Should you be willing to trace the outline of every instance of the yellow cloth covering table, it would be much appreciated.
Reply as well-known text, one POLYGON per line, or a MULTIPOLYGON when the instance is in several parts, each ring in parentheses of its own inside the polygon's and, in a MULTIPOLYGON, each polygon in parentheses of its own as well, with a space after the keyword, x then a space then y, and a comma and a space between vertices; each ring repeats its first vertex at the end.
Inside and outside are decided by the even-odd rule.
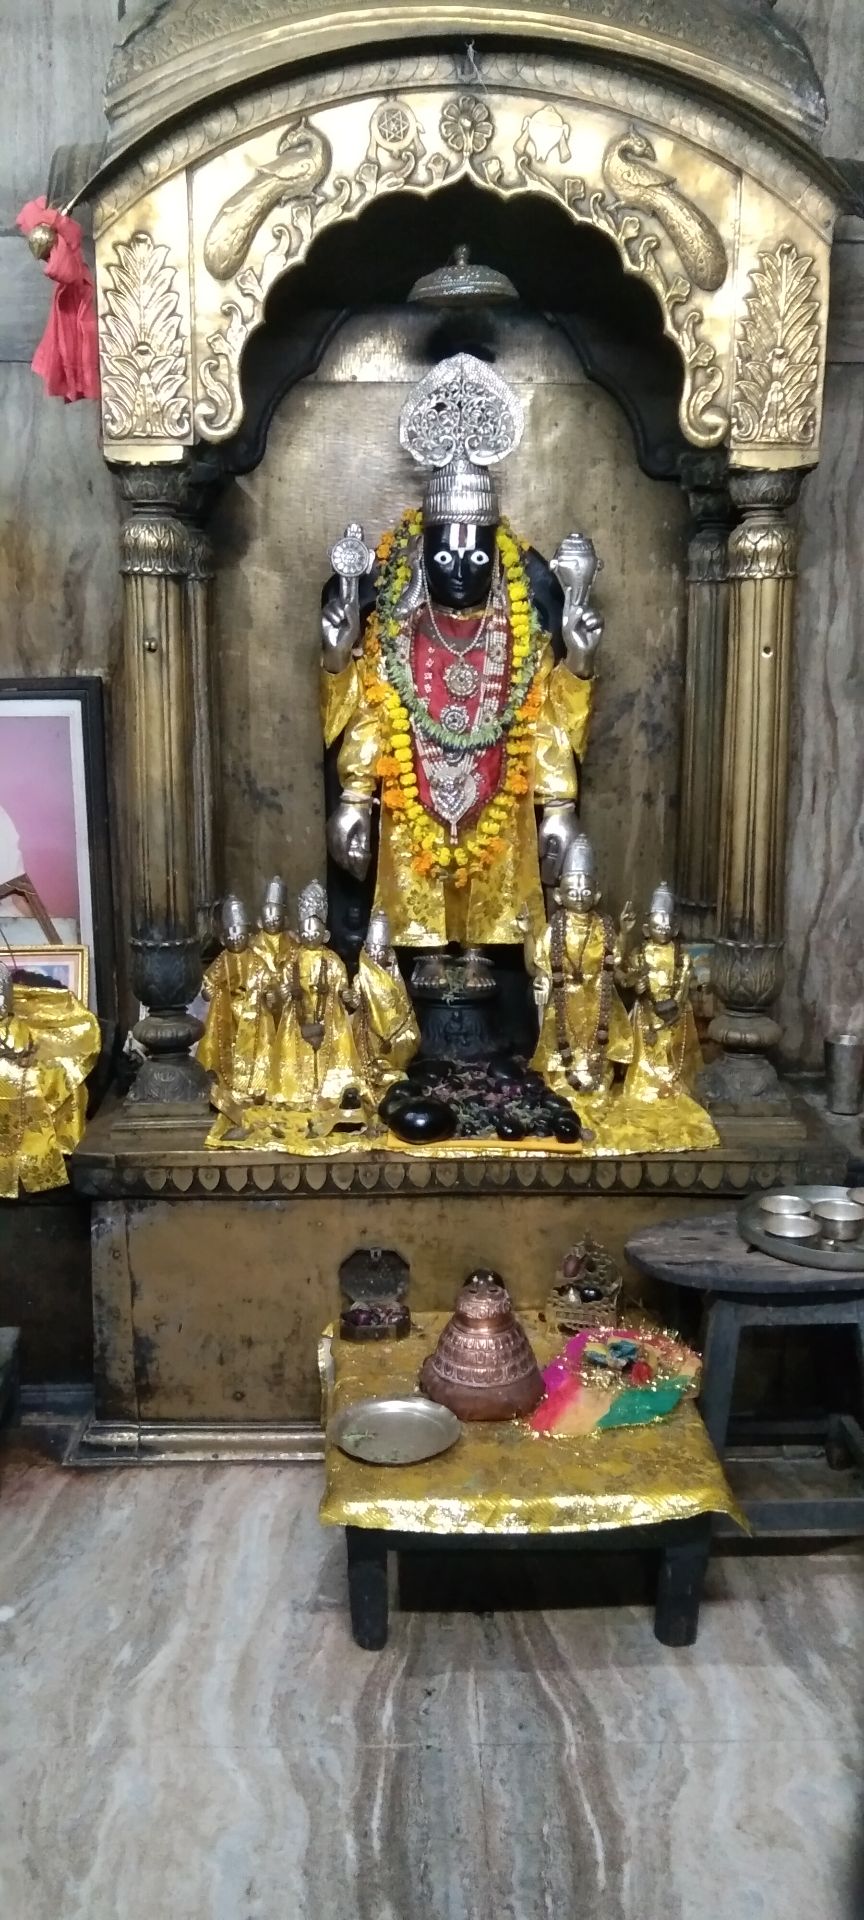
MULTIPOLYGON (((326 1453, 326 1485, 320 1511, 322 1523, 346 1528, 352 1624, 357 1643, 372 1649, 385 1645, 387 1633, 387 1552, 435 1543, 468 1546, 606 1546, 612 1533, 620 1546, 657 1546, 662 1554, 654 1633, 667 1645, 691 1645, 696 1637, 702 1581, 710 1550, 711 1515, 722 1512, 745 1524, 694 1403, 686 1401, 672 1417, 657 1424, 568 1439, 534 1435, 523 1422, 466 1424, 455 1447, 434 1459, 410 1467, 379 1467, 356 1461, 329 1444, 326 1453)), ((423 1360, 436 1343, 448 1316, 439 1313, 414 1316, 410 1337, 395 1343, 348 1343, 325 1335, 321 1345, 326 1416, 370 1396, 381 1398, 413 1393, 423 1360)), ((534 1313, 520 1316, 542 1367, 563 1344, 534 1313)))

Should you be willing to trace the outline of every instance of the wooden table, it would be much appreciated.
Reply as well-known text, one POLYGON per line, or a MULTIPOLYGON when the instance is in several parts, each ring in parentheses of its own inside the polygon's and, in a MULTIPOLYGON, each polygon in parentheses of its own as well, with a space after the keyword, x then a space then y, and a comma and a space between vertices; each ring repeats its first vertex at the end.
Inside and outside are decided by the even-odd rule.
MULTIPOLYGON (((820 1326, 849 1328, 855 1344, 860 1388, 859 1403, 855 1411, 832 1416, 826 1435, 828 1456, 832 1466, 853 1463, 864 1470, 864 1430, 859 1422, 864 1402, 864 1275, 841 1274, 793 1264, 749 1247, 738 1232, 735 1216, 728 1213, 693 1223, 676 1219, 639 1232, 626 1245, 626 1256, 639 1272, 666 1285, 702 1295, 705 1313, 701 1411, 710 1436, 720 1456, 726 1453, 741 1331, 746 1328, 802 1328, 820 1326)), ((864 1494, 859 1496, 808 1500, 790 1499, 744 1502, 744 1508, 754 1532, 864 1534, 864 1494)), ((796 1438, 795 1423, 786 1437, 796 1438)))
MULTIPOLYGON (((372 1651, 384 1646, 388 1629, 388 1554, 418 1549, 535 1551, 652 1548, 659 1557, 654 1633, 663 1644, 686 1647, 695 1641, 714 1514, 727 1513, 741 1524, 743 1519, 692 1400, 668 1420, 637 1429, 557 1439, 534 1435, 524 1422, 466 1422, 455 1446, 434 1460, 408 1467, 364 1465, 328 1443, 321 1522, 345 1528, 352 1627, 357 1644, 372 1651)), ((419 1370, 448 1318, 446 1314, 413 1315, 411 1336, 400 1342, 360 1345, 323 1336, 322 1375, 327 1415, 367 1399, 415 1393, 419 1370)), ((541 1364, 546 1364, 562 1342, 535 1313, 521 1316, 541 1364)))

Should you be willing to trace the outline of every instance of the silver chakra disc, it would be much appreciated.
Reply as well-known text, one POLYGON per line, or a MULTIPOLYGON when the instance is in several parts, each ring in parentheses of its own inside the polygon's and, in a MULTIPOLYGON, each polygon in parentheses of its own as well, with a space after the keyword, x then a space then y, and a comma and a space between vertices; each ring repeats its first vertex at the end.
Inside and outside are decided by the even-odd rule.
POLYGON ((469 664, 461 661, 451 663, 445 670, 444 679, 448 692, 460 699, 469 698, 478 690, 480 678, 478 671, 469 664))
POLYGON ((460 704, 453 703, 444 709, 441 717, 443 725, 451 732, 458 735, 469 731, 470 719, 467 709, 460 704))

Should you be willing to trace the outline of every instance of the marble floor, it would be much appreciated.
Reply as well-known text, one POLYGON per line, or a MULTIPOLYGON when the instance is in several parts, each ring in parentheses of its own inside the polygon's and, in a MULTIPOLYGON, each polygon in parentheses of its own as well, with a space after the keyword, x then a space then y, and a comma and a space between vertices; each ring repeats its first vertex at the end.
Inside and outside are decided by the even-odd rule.
POLYGON ((558 1593, 525 1612, 429 1612, 430 1588, 418 1567, 419 1608, 397 1616, 384 1654, 359 1653, 347 1631, 343 1540, 317 1528, 318 1469, 239 1466, 71 1473, 22 1453, 0 1462, 0 1898, 3 1920, 548 1920, 862 1920, 864 1905, 864 1556, 841 1547, 807 1556, 725 1557, 713 1562, 698 1645, 682 1654, 658 1646, 641 1596, 611 1606, 602 1568, 591 1605, 566 1610, 558 1593))

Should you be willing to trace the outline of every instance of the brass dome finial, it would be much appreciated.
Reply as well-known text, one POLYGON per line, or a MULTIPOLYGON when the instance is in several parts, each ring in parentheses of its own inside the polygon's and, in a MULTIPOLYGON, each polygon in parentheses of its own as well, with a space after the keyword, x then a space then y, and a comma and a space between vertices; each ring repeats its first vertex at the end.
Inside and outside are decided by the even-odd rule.
POLYGON ((518 301, 518 293, 509 278, 495 269, 471 261, 469 247, 462 242, 455 249, 447 264, 418 280, 408 295, 409 302, 431 306, 468 309, 489 307, 518 301))

